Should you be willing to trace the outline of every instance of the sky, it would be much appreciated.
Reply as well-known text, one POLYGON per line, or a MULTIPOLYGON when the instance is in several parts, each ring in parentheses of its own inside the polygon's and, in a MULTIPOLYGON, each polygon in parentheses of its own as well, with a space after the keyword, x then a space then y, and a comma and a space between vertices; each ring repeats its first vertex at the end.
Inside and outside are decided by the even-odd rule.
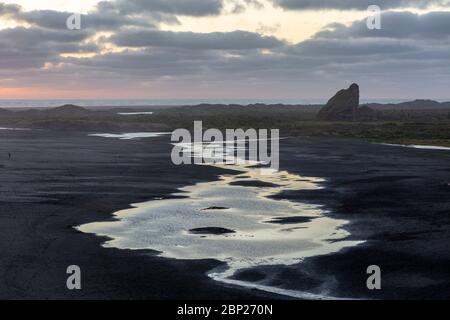
POLYGON ((450 0, 112 0, 108 1, 82 0, 37 1, 33 0, 0 0, 0 99, 252 99, 291 100, 324 99, 354 82, 360 85, 363 99, 450 99, 450 0), (381 29, 368 29, 366 20, 374 15, 367 9, 372 4, 381 8, 381 29), (69 30, 65 20, 74 13, 81 13, 81 30, 69 30))

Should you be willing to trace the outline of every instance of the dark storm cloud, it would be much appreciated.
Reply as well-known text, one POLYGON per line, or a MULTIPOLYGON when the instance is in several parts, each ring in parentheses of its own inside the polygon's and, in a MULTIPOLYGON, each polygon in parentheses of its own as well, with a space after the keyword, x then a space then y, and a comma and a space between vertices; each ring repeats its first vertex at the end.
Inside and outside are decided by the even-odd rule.
POLYGON ((377 5, 383 9, 383 10, 397 8, 407 8, 411 7, 420 8, 425 8, 431 5, 446 5, 450 4, 450 1, 446 0, 376 0, 378 1, 370 0, 271 0, 277 5, 286 9, 296 10, 313 9, 328 9, 351 10, 366 10, 371 5, 377 5))
POLYGON ((175 32, 155 30, 136 30, 121 32, 111 38, 112 42, 119 46, 128 47, 174 47, 195 50, 241 50, 263 48, 273 48, 282 46, 283 42, 274 37, 262 36, 256 33, 242 31, 205 33, 181 32, 175 32))

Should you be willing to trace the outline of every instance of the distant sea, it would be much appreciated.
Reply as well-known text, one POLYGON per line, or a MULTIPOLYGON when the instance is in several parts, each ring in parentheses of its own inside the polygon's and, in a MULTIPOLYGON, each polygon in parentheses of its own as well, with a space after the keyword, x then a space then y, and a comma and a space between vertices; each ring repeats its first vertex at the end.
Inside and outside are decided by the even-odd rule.
MULTIPOLYGON (((159 106, 195 105, 204 103, 211 104, 234 104, 245 105, 257 103, 272 104, 285 104, 290 105, 301 104, 305 105, 322 104, 326 103, 325 99, 308 100, 304 99, 225 99, 210 100, 212 99, 198 100, 191 99, 185 100, 168 100, 107 100, 109 99, 101 100, 75 100, 71 99, 63 100, 16 100, 0 99, 0 108, 43 108, 56 107, 68 104, 72 104, 84 107, 136 107, 159 106)), ((361 101, 361 103, 377 102, 382 103, 397 103, 414 100, 412 99, 400 99, 396 100, 388 99, 371 99, 373 100, 361 101)))

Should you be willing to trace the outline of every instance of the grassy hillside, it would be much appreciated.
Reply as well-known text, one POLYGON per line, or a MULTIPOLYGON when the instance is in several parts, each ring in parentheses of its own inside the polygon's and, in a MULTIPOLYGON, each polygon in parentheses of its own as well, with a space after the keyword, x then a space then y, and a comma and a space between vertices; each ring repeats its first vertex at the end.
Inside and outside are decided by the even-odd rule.
POLYGON ((360 138, 366 139, 370 141, 406 144, 428 144, 450 146, 450 108, 426 109, 408 109, 384 106, 376 109, 378 121, 358 122, 323 122, 314 120, 321 106, 287 106, 279 105, 267 106, 263 105, 241 106, 199 105, 165 109, 153 109, 154 115, 121 116, 117 114, 117 110, 92 111, 72 106, 41 111, 5 112, 0 114, 0 126, 49 129, 56 130, 68 130, 92 132, 127 131, 168 131, 178 128, 192 128, 194 121, 203 121, 204 128, 217 128, 221 129, 234 128, 255 128, 280 129, 283 136, 310 136, 360 138))

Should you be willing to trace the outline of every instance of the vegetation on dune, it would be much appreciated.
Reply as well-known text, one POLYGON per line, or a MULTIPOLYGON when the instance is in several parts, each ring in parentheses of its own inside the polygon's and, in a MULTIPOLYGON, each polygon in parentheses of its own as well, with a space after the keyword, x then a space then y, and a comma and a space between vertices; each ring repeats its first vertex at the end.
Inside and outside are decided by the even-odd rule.
POLYGON ((377 115, 377 121, 354 122, 350 121, 316 121, 316 116, 321 106, 304 106, 262 105, 240 106, 201 105, 172 108, 153 108, 154 115, 120 116, 115 109, 100 111, 81 110, 72 106, 62 109, 42 111, 6 112, 0 114, 0 126, 12 127, 35 128, 92 132, 155 131, 168 131, 178 128, 192 128, 194 121, 203 121, 204 128, 217 128, 221 129, 234 128, 251 128, 280 129, 282 136, 344 137, 349 138, 360 138, 375 142, 407 144, 420 144, 450 146, 450 108, 426 109, 402 109, 384 106, 376 109, 377 115))

